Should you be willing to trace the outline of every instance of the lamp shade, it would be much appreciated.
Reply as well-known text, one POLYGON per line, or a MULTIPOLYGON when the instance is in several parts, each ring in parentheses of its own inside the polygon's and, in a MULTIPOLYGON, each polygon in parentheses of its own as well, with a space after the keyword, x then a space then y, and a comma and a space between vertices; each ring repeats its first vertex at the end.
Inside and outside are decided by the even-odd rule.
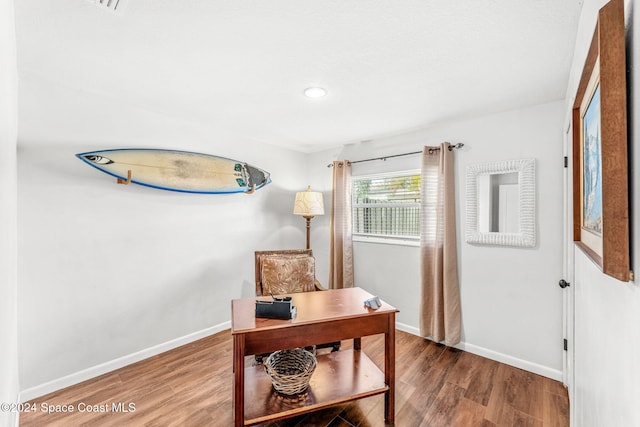
POLYGON ((305 192, 297 192, 295 198, 293 214, 311 217, 324 214, 324 210, 323 197, 321 192, 312 192, 309 186, 305 192))

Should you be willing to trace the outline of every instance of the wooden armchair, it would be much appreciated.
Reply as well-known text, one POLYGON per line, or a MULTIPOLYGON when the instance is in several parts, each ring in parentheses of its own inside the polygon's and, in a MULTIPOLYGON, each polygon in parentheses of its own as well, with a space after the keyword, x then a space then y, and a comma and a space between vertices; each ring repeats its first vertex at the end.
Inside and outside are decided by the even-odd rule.
MULTIPOLYGON (((288 294, 302 292, 321 291, 325 290, 315 277, 315 260, 311 249, 302 249, 298 250, 283 250, 255 251, 255 272, 256 296, 288 294)), ((316 348, 322 348, 331 347, 333 352, 340 349, 340 341, 326 344, 316 345, 316 348)), ((256 357, 260 361, 261 357, 256 357)))

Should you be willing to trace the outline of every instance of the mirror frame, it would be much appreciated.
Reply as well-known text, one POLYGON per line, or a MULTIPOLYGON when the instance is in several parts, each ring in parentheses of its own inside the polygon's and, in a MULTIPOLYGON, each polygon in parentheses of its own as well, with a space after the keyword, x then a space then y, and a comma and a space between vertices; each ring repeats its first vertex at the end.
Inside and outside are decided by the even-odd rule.
POLYGON ((536 243, 535 210, 535 159, 519 159, 512 160, 489 162, 468 165, 466 169, 466 242, 474 244, 508 246, 519 247, 534 247, 536 243), (519 233, 480 232, 478 224, 478 212, 479 208, 478 191, 478 176, 484 174, 501 174, 518 172, 518 182, 520 186, 519 199, 519 233))

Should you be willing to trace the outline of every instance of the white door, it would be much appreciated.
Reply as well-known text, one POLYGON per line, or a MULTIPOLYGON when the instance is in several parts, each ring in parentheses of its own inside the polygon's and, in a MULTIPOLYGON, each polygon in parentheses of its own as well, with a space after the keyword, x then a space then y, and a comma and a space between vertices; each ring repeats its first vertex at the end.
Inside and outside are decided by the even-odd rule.
POLYGON ((563 185, 564 190, 563 205, 563 276, 558 284, 564 287, 562 291, 563 305, 563 333, 566 349, 563 353, 563 383, 567 387, 570 401, 570 421, 573 426, 574 378, 574 350, 575 346, 574 337, 574 303, 575 299, 574 272, 573 214, 573 186, 572 173, 573 169, 571 139, 572 129, 569 125, 563 139, 563 150, 565 158, 565 163, 563 185))
POLYGON ((519 184, 503 184, 499 186, 499 224, 498 231, 508 233, 518 233, 519 227, 519 184))

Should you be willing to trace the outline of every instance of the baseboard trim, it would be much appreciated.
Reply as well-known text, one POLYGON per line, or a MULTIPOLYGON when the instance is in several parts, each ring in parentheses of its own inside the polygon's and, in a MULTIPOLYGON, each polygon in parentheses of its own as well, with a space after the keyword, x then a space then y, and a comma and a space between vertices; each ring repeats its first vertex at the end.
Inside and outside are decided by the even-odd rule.
POLYGON ((467 343, 461 343, 455 346, 462 350, 500 362, 518 368, 561 382, 562 382, 562 371, 519 358, 471 344, 467 343))
POLYGON ((99 376, 120 368, 192 342, 227 329, 230 329, 231 325, 230 320, 219 324, 145 349, 80 371, 40 385, 20 391, 19 402, 26 402, 39 397, 99 376))
MULTIPOLYGON (((518 368, 562 382, 562 371, 522 359, 518 358, 469 343, 462 342, 454 347, 462 350, 518 368)), ((401 323, 396 323, 397 329, 420 337, 419 329, 409 325, 401 323)))
POLYGON ((413 335, 420 336, 421 336, 419 332, 419 328, 414 327, 403 323, 397 322, 396 323, 396 329, 406 332, 413 335))

